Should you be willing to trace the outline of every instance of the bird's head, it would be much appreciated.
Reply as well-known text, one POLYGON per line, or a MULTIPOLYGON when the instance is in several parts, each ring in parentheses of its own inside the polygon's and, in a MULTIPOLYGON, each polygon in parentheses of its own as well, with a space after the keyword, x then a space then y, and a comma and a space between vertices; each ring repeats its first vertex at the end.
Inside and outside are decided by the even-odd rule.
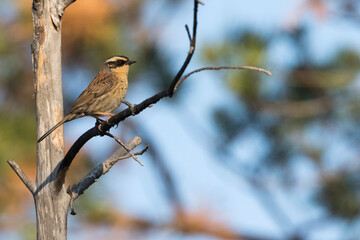
POLYGON ((112 72, 120 74, 125 74, 127 75, 129 70, 129 66, 134 63, 136 63, 136 61, 132 61, 128 58, 124 56, 115 56, 108 58, 105 62, 103 68, 104 70, 104 68, 109 71, 112 72))

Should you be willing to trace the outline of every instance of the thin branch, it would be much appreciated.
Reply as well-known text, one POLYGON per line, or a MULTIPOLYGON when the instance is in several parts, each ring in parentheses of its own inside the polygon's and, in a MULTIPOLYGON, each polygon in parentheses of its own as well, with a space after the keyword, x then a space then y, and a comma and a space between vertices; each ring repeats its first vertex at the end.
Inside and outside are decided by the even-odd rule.
POLYGON ((28 178, 15 161, 11 160, 8 160, 7 162, 15 172, 21 180, 29 190, 32 193, 34 193, 36 188, 35 185, 35 183, 31 182, 28 178))
POLYGON ((192 40, 189 28, 187 24, 185 26, 186 31, 188 35, 189 40, 191 43, 192 40))
POLYGON ((103 174, 107 173, 115 163, 119 162, 118 161, 134 157, 131 155, 135 155, 135 156, 144 154, 149 148, 150 148, 148 144, 144 149, 138 152, 132 153, 133 154, 121 155, 123 156, 109 158, 108 160, 103 163, 103 174))
POLYGON ((174 93, 174 88, 177 83, 180 79, 187 67, 190 62, 195 50, 196 42, 197 26, 197 22, 198 6, 199 2, 198 0, 194 0, 194 5, 193 24, 193 29, 192 38, 187 27, 186 31, 187 30, 190 41, 190 48, 188 54, 188 55, 182 66, 174 78, 169 87, 167 91, 168 92, 168 96, 171 97, 174 93))
POLYGON ((193 74, 203 71, 208 70, 219 70, 228 69, 247 70, 252 70, 262 72, 270 76, 271 74, 271 72, 262 68, 255 67, 251 66, 215 66, 211 67, 205 67, 197 69, 187 74, 180 79, 176 84, 174 88, 174 91, 175 93, 178 87, 182 82, 193 74))
MULTIPOLYGON (((132 157, 132 155, 130 154, 126 155, 125 155, 111 161, 114 163, 118 162, 117 161, 126 159, 132 157)), ((148 144, 142 151, 133 153, 133 155, 141 155, 147 151, 150 147, 148 144)))
POLYGON ((130 149, 129 150, 123 142, 122 144, 122 141, 120 139, 113 135, 108 132, 107 132, 104 134, 112 138, 124 148, 130 155, 130 156, 142 166, 144 166, 136 156, 132 153, 130 149))
MULTIPOLYGON (((92 170, 83 178, 76 184, 70 188, 68 188, 68 192, 71 197, 70 207, 72 210, 72 215, 76 214, 72 207, 72 202, 81 195, 98 179, 103 175, 107 173, 115 163, 126 158, 130 158, 132 156, 122 147, 116 151, 107 159, 92 170)), ((126 148, 131 150, 140 145, 142 141, 140 137, 135 137, 126 144, 126 148)), ((144 153, 148 149, 147 145, 142 151, 134 153, 134 155, 140 155, 144 153)))

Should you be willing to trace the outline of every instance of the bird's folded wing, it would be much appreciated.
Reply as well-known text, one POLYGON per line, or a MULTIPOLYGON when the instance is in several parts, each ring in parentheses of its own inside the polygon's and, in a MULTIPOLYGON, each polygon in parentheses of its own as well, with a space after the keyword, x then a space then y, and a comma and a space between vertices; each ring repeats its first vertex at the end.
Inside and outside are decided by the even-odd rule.
POLYGON ((95 78, 88 86, 80 95, 75 102, 71 111, 84 105, 91 103, 93 99, 98 98, 103 95, 111 91, 115 83, 115 78, 112 74, 103 72, 98 74, 95 78))

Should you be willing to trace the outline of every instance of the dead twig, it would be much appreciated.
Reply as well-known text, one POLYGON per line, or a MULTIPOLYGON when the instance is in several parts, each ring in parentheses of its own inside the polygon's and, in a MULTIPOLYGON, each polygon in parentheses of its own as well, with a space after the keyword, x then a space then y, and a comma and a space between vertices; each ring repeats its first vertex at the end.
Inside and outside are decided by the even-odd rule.
MULTIPOLYGON (((149 145, 147 145, 143 150, 138 152, 132 153, 132 152, 126 155, 121 156, 114 159, 109 158, 106 162, 103 163, 103 174, 107 173, 114 164, 121 160, 123 160, 134 156, 141 155, 146 152, 149 148, 149 145)), ((124 149, 126 150, 125 147, 124 149)))
POLYGON ((108 132, 105 132, 104 134, 112 138, 118 143, 128 152, 130 156, 142 166, 144 166, 136 156, 136 155, 132 153, 130 149, 123 143, 122 142, 120 139, 108 132))
POLYGON ((32 193, 34 193, 36 188, 34 183, 30 181, 26 175, 21 169, 16 162, 12 160, 8 160, 7 162, 18 176, 24 184, 29 190, 32 193))
POLYGON ((247 70, 252 70, 262 72, 268 75, 271 75, 271 72, 265 69, 251 66, 214 66, 210 67, 205 67, 197 69, 187 74, 180 79, 176 84, 173 91, 176 92, 176 91, 178 87, 182 82, 193 74, 203 71, 208 70, 219 70, 228 69, 247 70))
MULTIPOLYGON (((74 200, 84 193, 84 191, 88 189, 98 179, 105 174, 111 169, 114 164, 121 160, 132 157, 124 147, 122 147, 117 150, 107 159, 101 163, 92 170, 83 178, 78 183, 67 189, 67 191, 70 196, 70 204, 71 214, 74 215, 76 214, 72 206, 74 200)), ((131 150, 140 145, 142 141, 140 137, 135 137, 127 143, 126 146, 127 149, 131 150)), ((150 146, 146 146, 143 150, 132 154, 136 155, 142 155, 150 146)))

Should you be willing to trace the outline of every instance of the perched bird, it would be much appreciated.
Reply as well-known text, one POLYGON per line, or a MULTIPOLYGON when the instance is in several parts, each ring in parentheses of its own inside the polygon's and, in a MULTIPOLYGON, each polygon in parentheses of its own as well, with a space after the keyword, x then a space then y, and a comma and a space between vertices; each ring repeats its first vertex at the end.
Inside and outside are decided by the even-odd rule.
POLYGON ((39 143, 56 129, 66 122, 85 116, 92 116, 98 119, 99 116, 114 116, 112 112, 120 106, 127 92, 129 66, 135 62, 124 56, 113 56, 106 60, 98 74, 94 79, 80 95, 75 102, 68 114, 58 123, 41 137, 36 141, 39 143))

